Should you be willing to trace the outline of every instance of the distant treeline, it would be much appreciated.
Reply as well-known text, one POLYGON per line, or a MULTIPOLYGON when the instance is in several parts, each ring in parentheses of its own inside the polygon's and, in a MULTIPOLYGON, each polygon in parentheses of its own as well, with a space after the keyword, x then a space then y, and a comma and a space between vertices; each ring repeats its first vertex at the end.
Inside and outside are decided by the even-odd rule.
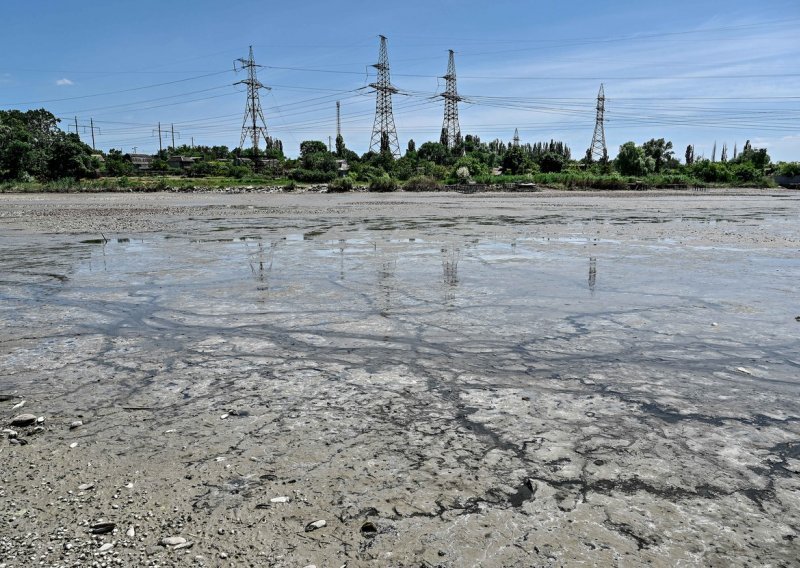
POLYGON ((662 138, 649 140, 639 145, 630 141, 621 146, 615 159, 592 160, 589 152, 579 160, 573 159, 571 149, 563 142, 554 140, 532 143, 507 143, 498 139, 486 142, 473 135, 460 136, 451 149, 440 142, 424 142, 418 148, 412 139, 401 157, 396 157, 387 151, 358 154, 347 148, 342 137, 337 137, 335 148, 331 149, 321 141, 303 141, 298 159, 285 158, 281 140, 268 138, 260 151, 233 149, 223 146, 178 146, 144 158, 113 149, 106 153, 94 151, 75 134, 62 132, 55 116, 42 109, 30 111, 0 111, 0 182, 22 182, 170 174, 194 178, 215 177, 244 179, 257 174, 261 178, 288 178, 297 182, 332 183, 332 189, 346 190, 359 182, 387 192, 402 183, 409 189, 434 189, 445 183, 490 183, 517 179, 570 185, 575 182, 600 187, 623 187, 634 178, 658 179, 660 184, 700 184, 769 185, 771 175, 795 176, 800 174, 800 165, 796 162, 773 165, 765 149, 753 148, 749 142, 729 160, 726 147, 719 159, 696 158, 692 145, 686 148, 683 163, 676 157, 672 143, 662 138))

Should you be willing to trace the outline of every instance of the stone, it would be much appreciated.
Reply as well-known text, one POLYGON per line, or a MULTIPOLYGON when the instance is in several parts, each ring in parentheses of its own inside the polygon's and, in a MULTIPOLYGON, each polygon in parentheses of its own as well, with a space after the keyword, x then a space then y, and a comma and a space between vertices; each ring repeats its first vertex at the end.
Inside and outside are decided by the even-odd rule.
POLYGON ((270 503, 288 503, 291 499, 287 496, 278 496, 280 497, 275 497, 270 499, 270 503))
POLYGON ((325 520, 317 520, 306 525, 305 530, 305 532, 310 532, 325 527, 327 524, 325 520))
POLYGON ((83 425, 83 423, 81 420, 72 421, 69 427, 71 430, 74 429, 75 429, 83 425))
POLYGON ((17 438, 18 436, 18 432, 14 430, 10 429, 4 429, 3 428, 2 433, 7 435, 8 438, 17 438))
POLYGON ((177 545, 172 550, 187 549, 192 547, 194 543, 192 541, 188 541, 177 545))
POLYGON ((111 532, 116 528, 116 524, 112 522, 99 522, 94 524, 90 528, 90 532, 93 534, 106 534, 111 532))
POLYGON ((166 547, 174 547, 183 544, 187 542, 185 538, 178 536, 174 536, 170 537, 165 537, 161 539, 160 544, 166 547))
POLYGON ((130 525, 126 532, 126 536, 129 538, 134 538, 135 536, 135 529, 133 525, 130 525))
POLYGON ((23 407, 27 401, 23 400, 22 401, 16 404, 12 407, 12 410, 16 410, 23 407))
POLYGON ((20 414, 12 419, 10 423, 12 427, 13 426, 27 426, 31 425, 37 421, 37 417, 32 414, 20 414))
POLYGON ((104 543, 98 550, 99 553, 103 553, 109 551, 115 545, 112 543, 104 543))
POLYGON ((79 484, 78 489, 81 491, 85 491, 94 488, 94 483, 85 483, 80 485, 79 484))
POLYGON ((68 446, 73 449, 77 447, 78 445, 77 441, 72 443, 68 446))

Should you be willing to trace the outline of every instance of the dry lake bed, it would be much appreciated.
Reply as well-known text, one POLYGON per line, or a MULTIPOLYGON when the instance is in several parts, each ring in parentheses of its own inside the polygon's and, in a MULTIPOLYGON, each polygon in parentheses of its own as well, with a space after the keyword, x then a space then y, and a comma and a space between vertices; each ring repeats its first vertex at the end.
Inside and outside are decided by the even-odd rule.
POLYGON ((231 195, 209 194, 1 195, 0 203, 0 566, 275 566, 280 567, 799 566, 800 532, 800 193, 776 191, 762 193, 458 195, 231 195))

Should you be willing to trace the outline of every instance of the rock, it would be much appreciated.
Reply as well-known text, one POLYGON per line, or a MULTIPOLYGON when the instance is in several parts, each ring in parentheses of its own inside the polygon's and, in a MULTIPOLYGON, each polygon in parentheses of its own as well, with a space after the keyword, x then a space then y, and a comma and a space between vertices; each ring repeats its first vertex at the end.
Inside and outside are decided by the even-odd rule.
POLYGON ((228 558, 228 554, 224 552, 220 552, 219 554, 219 558, 222 559, 226 559, 228 558))
POLYGON ((44 423, 45 419, 43 416, 38 416, 40 417, 36 418, 36 422, 37 424, 41 424, 44 423))
POLYGON ((18 432, 14 430, 10 429, 4 429, 3 428, 2 433, 7 435, 7 437, 11 439, 13 438, 17 438, 18 434, 18 432))
POLYGON ((221 414, 220 419, 226 419, 230 416, 228 415, 230 414, 226 413, 222 415, 221 414))
POLYGON ((378 534, 378 530, 374 523, 367 521, 361 526, 360 531, 361 535, 365 537, 371 538, 378 534))
POLYGON ((68 446, 73 449, 77 447, 78 445, 77 441, 72 443, 68 446))
POLYGON ((280 497, 275 497, 270 499, 270 503, 288 503, 291 499, 287 496, 278 496, 280 497))
POLYGON ((72 421, 69 427, 71 430, 74 429, 75 429, 83 425, 83 422, 81 421, 82 420, 72 421))
POLYGON ((12 419, 10 423, 12 427, 13 426, 29 426, 37 421, 37 417, 32 414, 20 414, 12 419))
POLYGON ((717 327, 718 325, 718 323, 716 322, 712 322, 711 325, 713 327, 717 327))
POLYGON ((190 548, 194 545, 192 541, 187 541, 174 547, 173 550, 186 549, 190 548))
POLYGON ((135 529, 133 525, 130 525, 126 532, 126 536, 129 538, 134 538, 135 536, 135 529))
POLYGON ((171 537, 165 537, 161 539, 160 544, 166 547, 173 547, 181 545, 187 542, 185 538, 178 536, 171 537))
POLYGON ((305 532, 309 532, 325 527, 327 524, 325 520, 317 520, 306 525, 305 530, 305 532))
POLYGON ((742 374, 752 375, 752 372, 749 370, 743 367, 738 367, 735 369, 739 372, 744 373, 742 374))
POLYGON ((105 534, 110 533, 116 528, 116 524, 112 522, 99 522, 90 526, 90 532, 93 534, 105 534))
POLYGON ((81 491, 85 491, 94 488, 94 483, 85 483, 80 485, 79 484, 78 489, 81 491))
POLYGON ((22 401, 16 404, 12 407, 12 410, 16 410, 23 407, 27 401, 23 400, 22 401))
POLYGON ((99 553, 103 553, 109 551, 115 545, 112 543, 104 543, 98 550, 99 553))
POLYGON ((796 321, 800 322, 800 316, 796 316, 795 319, 796 321))

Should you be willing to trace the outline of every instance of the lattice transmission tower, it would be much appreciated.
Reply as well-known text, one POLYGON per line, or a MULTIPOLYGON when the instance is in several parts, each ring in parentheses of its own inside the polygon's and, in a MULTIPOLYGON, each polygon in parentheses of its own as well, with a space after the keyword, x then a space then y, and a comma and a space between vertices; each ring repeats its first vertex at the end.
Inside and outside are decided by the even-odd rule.
POLYGON ((463 99, 457 94, 456 73, 453 50, 449 50, 449 57, 447 73, 443 78, 446 80, 446 85, 445 92, 440 95, 445 100, 444 111, 444 116, 440 141, 444 145, 449 149, 452 149, 461 143, 461 134, 458 115, 458 102, 463 99))
POLYGON ((604 129, 604 122, 605 100, 603 83, 601 84, 597 98, 597 107, 596 122, 592 142, 589 151, 591 158, 597 160, 607 160, 608 157, 604 129))
POLYGON ((381 34, 380 39, 379 59, 378 63, 372 65, 378 72, 376 82, 369 84, 376 91, 376 111, 369 151, 389 152, 396 158, 400 158, 400 149, 392 109, 392 94, 399 91, 391 85, 387 46, 387 38, 381 34))
POLYGON ((243 84, 247 86, 247 101, 243 121, 239 148, 242 149, 246 139, 250 139, 252 144, 254 164, 258 166, 259 139, 268 140, 267 128, 259 97, 259 90, 270 88, 262 84, 257 78, 256 69, 263 66, 255 64, 252 45, 250 46, 248 58, 239 58, 234 63, 234 71, 246 70, 248 75, 247 79, 235 83, 236 85, 243 84))

